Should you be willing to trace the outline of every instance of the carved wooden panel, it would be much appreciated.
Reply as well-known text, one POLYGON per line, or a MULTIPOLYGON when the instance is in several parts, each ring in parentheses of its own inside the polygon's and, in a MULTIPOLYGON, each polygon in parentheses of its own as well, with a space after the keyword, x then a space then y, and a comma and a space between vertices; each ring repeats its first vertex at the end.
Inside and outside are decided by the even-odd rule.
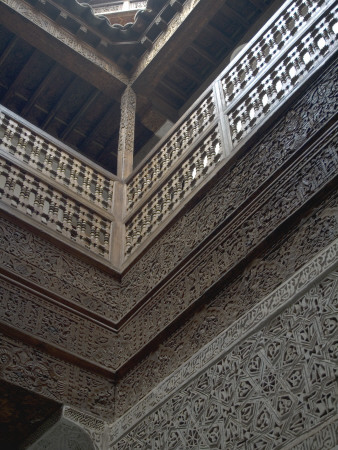
POLYGON ((0 218, 0 261, 1 267, 28 282, 34 283, 47 291, 57 295, 105 317, 115 320, 121 315, 121 304, 118 299, 120 294, 119 284, 112 276, 85 262, 29 231, 13 224, 4 218, 0 218))
POLYGON ((113 331, 102 326, 95 321, 71 311, 44 298, 2 279, 0 274, 0 323, 5 324, 25 332, 76 355, 88 359, 109 369, 115 369, 119 366, 116 358, 117 334, 113 331))

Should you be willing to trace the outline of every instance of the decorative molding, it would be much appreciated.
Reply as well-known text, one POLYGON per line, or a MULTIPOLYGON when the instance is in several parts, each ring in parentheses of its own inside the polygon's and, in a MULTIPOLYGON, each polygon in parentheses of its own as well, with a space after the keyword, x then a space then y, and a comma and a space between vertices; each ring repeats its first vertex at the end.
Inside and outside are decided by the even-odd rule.
POLYGON ((95 321, 59 305, 41 296, 36 295, 31 292, 4 279, 0 273, 0 324, 5 324, 13 328, 29 334, 53 346, 64 349, 67 353, 76 355, 89 360, 111 370, 118 368, 115 355, 118 338, 115 332, 102 326, 95 321))
POLYGON ((112 276, 96 267, 83 261, 37 235, 9 221, 4 217, 0 217, 0 265, 3 270, 7 271, 29 283, 33 283, 50 293, 52 297, 56 295, 87 309, 92 312, 115 322, 121 316, 120 285, 112 276))
POLYGON ((195 446, 201 445, 203 439, 223 439, 223 447, 219 442, 217 448, 226 448, 245 439, 246 445, 258 438, 285 444, 308 428, 325 421, 334 411, 332 402, 334 371, 333 357, 334 307, 338 273, 332 272, 338 261, 338 240, 336 240, 262 301, 229 327, 178 369, 134 407, 111 426, 110 433, 112 445, 120 441, 117 448, 122 449, 124 443, 147 442, 151 433, 152 439, 163 440, 170 449, 170 442, 175 437, 183 446, 191 433, 196 436, 195 446), (310 402, 310 414, 304 407, 303 401, 297 400, 311 393, 313 398, 310 402), (286 430, 278 427, 285 414, 289 417, 286 430), (249 433, 244 435, 244 429, 235 423, 247 423, 249 433), (226 420, 224 432, 219 428, 226 420), (250 398, 249 404, 245 405, 244 399, 250 398), (237 414, 242 414, 242 419, 237 421, 237 414), (199 429, 192 426, 191 420, 195 422, 199 429), (262 433, 255 434, 253 427, 262 433))
POLYGON ((321 449, 330 450, 334 450, 338 447, 334 444, 337 444, 338 428, 338 416, 335 416, 330 420, 320 425, 294 441, 292 444, 282 449, 285 450, 312 450, 321 449))

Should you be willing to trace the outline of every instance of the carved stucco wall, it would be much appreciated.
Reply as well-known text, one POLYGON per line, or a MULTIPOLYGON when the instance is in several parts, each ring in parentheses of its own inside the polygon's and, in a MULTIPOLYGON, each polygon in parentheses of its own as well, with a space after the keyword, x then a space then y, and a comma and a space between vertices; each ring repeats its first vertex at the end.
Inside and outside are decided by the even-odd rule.
POLYGON ((335 241, 311 260, 284 283, 236 321, 165 380, 127 414, 111 426, 110 434, 111 443, 109 448, 122 450, 133 449, 266 449, 279 448, 316 449, 320 448, 331 449, 338 443, 334 430, 334 422, 336 418, 336 387, 335 378, 337 365, 337 293, 338 273, 335 269, 338 259, 338 241, 335 241))
POLYGON ((338 233, 337 208, 338 199, 334 192, 324 202, 313 208, 302 220, 300 224, 281 235, 279 239, 247 265, 241 273, 233 279, 227 280, 215 295, 206 298, 200 308, 180 326, 153 351, 148 355, 125 376, 119 383, 116 394, 116 412, 117 416, 124 412, 146 394, 174 370, 233 322, 267 295, 281 283, 291 276, 317 253, 334 240, 338 233))

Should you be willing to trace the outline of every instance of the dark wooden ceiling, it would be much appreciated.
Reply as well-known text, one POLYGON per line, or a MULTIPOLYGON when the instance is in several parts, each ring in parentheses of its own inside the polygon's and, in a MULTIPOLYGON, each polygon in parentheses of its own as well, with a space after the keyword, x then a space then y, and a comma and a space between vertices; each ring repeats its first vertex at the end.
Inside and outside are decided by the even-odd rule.
MULTIPOLYGON (((55 60, 52 54, 46 54, 23 35, 24 31, 15 34, 15 27, 2 19, 1 8, 7 7, 0 5, 0 51, 0 102, 11 110, 85 155, 116 174, 116 168, 120 114, 120 105, 115 96, 107 94, 91 83, 86 75, 80 76, 78 71, 55 60)), ((187 35, 182 34, 181 40, 168 58, 164 56, 152 73, 151 68, 135 86, 139 99, 139 107, 136 120, 135 152, 139 151, 156 130, 145 118, 151 108, 153 117, 158 113, 158 126, 167 118, 176 121, 182 108, 226 57, 230 55, 250 28, 266 11, 274 0, 221 0, 206 22, 201 19, 201 26, 194 25, 194 29, 187 29, 187 35)), ((148 0, 148 11, 137 13, 134 24, 111 26, 106 18, 96 18, 89 6, 81 6, 74 0, 28 0, 79 38, 81 24, 87 27, 85 38, 87 43, 120 65, 123 71, 131 73, 144 53, 153 43, 181 7, 185 0, 148 0), (102 47, 102 39, 110 44, 102 47)), ((214 0, 210 0, 210 7, 214 8, 214 0)))
MULTIPOLYGON (((25 119, 79 151, 115 174, 120 118, 120 104, 100 91, 82 78, 54 61, 51 57, 44 54, 10 32, 5 27, 0 25, 0 102, 5 106, 25 119)), ((136 151, 152 136, 152 132, 145 127, 137 119, 136 134, 138 144, 136 151)))
POLYGON ((24 441, 32 434, 48 419, 54 414, 60 411, 61 405, 53 401, 1 380, 0 385, 0 446, 1 450, 14 450, 20 448, 24 441))

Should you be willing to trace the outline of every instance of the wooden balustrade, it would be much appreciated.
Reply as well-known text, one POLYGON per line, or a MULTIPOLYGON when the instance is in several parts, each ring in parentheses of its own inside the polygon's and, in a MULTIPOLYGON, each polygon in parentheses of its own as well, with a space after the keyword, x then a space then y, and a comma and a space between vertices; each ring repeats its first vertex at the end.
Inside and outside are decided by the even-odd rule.
POLYGON ((143 205, 136 216, 126 224, 126 234, 127 238, 126 247, 126 253, 129 254, 135 246, 151 233, 154 228, 165 218, 166 218, 179 202, 190 192, 203 181, 221 159, 223 154, 220 138, 218 125, 203 140, 194 150, 189 156, 171 175, 152 198, 143 205))
POLYGON ((337 7, 332 0, 289 0, 271 19, 220 75, 201 97, 154 149, 139 169, 137 168, 127 182, 126 256, 131 255, 136 249, 179 204, 201 185, 206 177, 242 147, 247 140, 288 98, 318 67, 335 52, 337 46, 338 18, 337 7), (206 144, 214 157, 206 157, 205 169, 200 170, 206 144), (214 136, 209 143, 209 136, 214 136))
POLYGON ((136 173, 127 185, 128 193, 128 211, 132 210, 137 203, 142 200, 151 187, 162 179, 166 175, 168 171, 183 154, 201 135, 212 124, 216 114, 215 105, 214 92, 209 90, 204 97, 196 107, 181 119, 175 127, 174 131, 164 143, 156 147, 156 152, 149 162, 136 173))
POLYGON ((78 194, 83 198, 106 210, 110 209, 113 194, 114 180, 115 176, 97 167, 93 168, 94 164, 74 152, 70 154, 70 149, 65 147, 59 142, 36 129, 32 125, 20 120, 8 110, 1 106, 0 109, 0 149, 13 156, 17 159, 25 163, 31 168, 35 169, 78 194))
POLYGON ((63 240, 74 242, 94 254, 109 260, 110 254, 111 229, 113 220, 111 211, 112 206, 113 188, 117 178, 88 161, 48 135, 22 120, 2 106, 0 112, 0 199, 5 208, 15 211, 40 228, 55 232, 55 236, 63 240))

